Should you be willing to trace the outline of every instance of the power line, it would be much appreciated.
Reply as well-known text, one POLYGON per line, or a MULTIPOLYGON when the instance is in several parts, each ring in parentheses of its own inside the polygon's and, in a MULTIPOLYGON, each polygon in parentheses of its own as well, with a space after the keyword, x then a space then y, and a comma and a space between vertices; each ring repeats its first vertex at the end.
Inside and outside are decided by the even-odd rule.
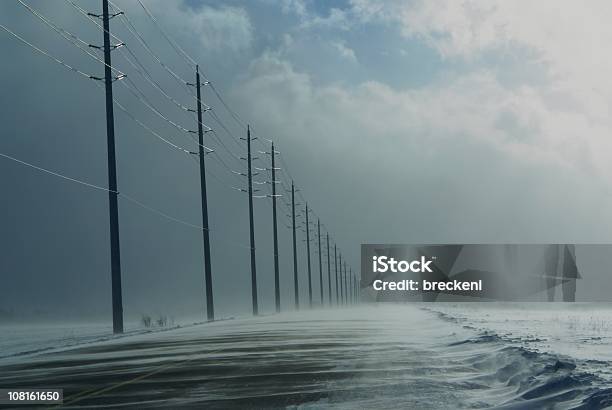
MULTIPOLYGON (((145 124, 137 118, 125 108, 122 104, 118 102, 116 98, 113 97, 113 101, 115 105, 123 111, 128 117, 150 133, 154 136, 162 141, 166 144, 174 148, 187 154, 193 154, 193 151, 187 149, 174 143, 167 139, 163 137, 158 133, 150 127, 145 124)), ((210 152, 214 151, 209 148, 205 148, 210 152)))
POLYGON ((165 218, 171 221, 190 227, 200 230, 205 230, 205 228, 199 225, 193 224, 169 215, 161 211, 147 205, 139 201, 132 197, 122 193, 119 193, 119 196, 149 211, 165 218))
POLYGON ((240 144, 239 139, 231 132, 229 130, 217 115, 214 110, 210 111, 211 118, 216 121, 227 134, 235 142, 238 147, 242 149, 242 144, 240 144))
POLYGON ((39 53, 43 54, 57 63, 68 69, 81 75, 87 78, 92 79, 98 80, 99 78, 90 74, 84 72, 64 62, 29 42, 0 23, 0 28, 1 28, 17 39, 23 43, 27 45, 39 53))
POLYGON ((143 47, 176 81, 187 89, 189 94, 193 94, 187 86, 188 82, 181 77, 171 69, 168 65, 164 63, 161 59, 151 48, 143 37, 137 30, 127 15, 118 7, 114 3, 110 2, 114 9, 119 10, 122 14, 119 15, 120 20, 127 29, 137 40, 143 47))
MULTIPOLYGON (((87 12, 71 0, 65 0, 74 8, 100 28, 105 33, 105 51, 109 54, 108 36, 111 36, 121 42, 115 48, 120 47, 120 51, 126 60, 144 79, 167 99, 184 112, 190 112, 195 115, 195 111, 171 96, 151 74, 145 65, 139 60, 137 55, 117 37, 108 31, 108 6, 104 10, 104 27, 91 17, 98 16, 87 12)), ((48 170, 7 155, 0 153, 2 157, 60 178, 96 189, 115 194, 140 207, 174 222, 208 232, 208 225, 200 226, 172 216, 137 200, 130 196, 93 184, 48 170)), ((69 31, 55 24, 22 0, 17 0, 32 14, 70 43, 86 53, 90 57, 105 64, 107 88, 111 84, 110 69, 118 74, 117 79, 125 78, 125 74, 105 61, 90 52, 88 48, 100 48, 90 44, 69 31)), ((111 2, 123 25, 153 59, 178 82, 186 89, 188 94, 196 98, 196 103, 201 104, 199 81, 197 97, 189 86, 192 85, 175 72, 149 45, 147 39, 140 33, 127 15, 111 2)), ((157 108, 135 82, 128 78, 121 84, 130 91, 136 99, 163 120, 187 135, 195 133, 174 120, 166 113, 157 108)), ((170 146, 183 152, 195 160, 192 155, 199 155, 202 162, 205 154, 202 150, 198 153, 176 144, 137 118, 113 97, 111 102, 124 112, 128 117, 154 136, 170 146)), ((163 29, 155 17, 140 0, 138 2, 146 14, 174 50, 189 66, 197 64, 163 29)), ((35 46, 1 24, 0 27, 23 43, 68 69, 88 78, 99 80, 103 79, 79 70, 35 46)), ((294 240, 294 259, 295 257, 295 229, 303 226, 308 238, 310 230, 309 217, 310 206, 305 216, 307 223, 301 222, 296 226, 296 218, 305 217, 300 213, 296 213, 294 207, 298 205, 295 200, 296 191, 302 202, 307 203, 300 190, 292 189, 292 217, 294 240)), ((216 97, 239 127, 248 130, 249 128, 237 112, 233 110, 218 91, 213 83, 208 81, 202 85, 209 85, 216 97)), ((250 142, 256 138, 251 139, 249 133, 249 180, 251 236, 253 223, 252 198, 269 198, 271 195, 253 195, 257 190, 252 189, 252 184, 265 184, 252 180, 251 161, 258 159, 250 155, 250 142)), ((214 129, 202 123, 200 118, 196 118, 200 133, 204 127, 227 153, 235 160, 241 160, 239 156, 228 147, 214 129)), ((204 104, 206 111, 210 111, 211 117, 238 147, 242 148, 241 144, 215 111, 209 106, 204 104)), ((236 174, 242 174, 232 170, 219 153, 203 145, 203 138, 200 134, 200 140, 194 142, 211 153, 215 153, 213 158, 235 177, 240 179, 236 174)), ((293 179, 283 155, 279 155, 283 171, 294 187, 293 179)), ((206 172, 224 186, 228 186, 222 179, 210 171, 206 172)), ((251 247, 240 244, 234 245, 254 251, 254 243, 251 237, 251 247)), ((278 181, 286 188, 282 176, 278 181)), ((285 206, 289 207, 285 199, 281 198, 285 206)), ((231 189, 246 190, 229 186, 231 189)), ((253 276, 255 271, 252 265, 253 276)))
MULTIPOLYGON (((138 31, 125 12, 112 2, 109 3, 122 14, 119 15, 121 21, 128 30, 141 44, 146 51, 174 78, 183 86, 186 88, 189 94, 194 95, 187 86, 189 83, 169 68, 151 48, 143 37, 138 31)), ((241 127, 245 129, 247 128, 245 121, 233 110, 221 95, 212 82, 208 81, 208 84, 215 95, 237 124, 241 127)), ((139 2, 147 14, 171 45, 176 47, 175 51, 180 54, 184 53, 181 47, 167 36, 154 17, 143 4, 139 2)), ((211 116, 234 141, 237 142, 236 138, 215 113, 211 110, 211 116)), ((65 0, 82 13, 99 27, 104 30, 99 24, 92 19, 83 9, 79 7, 71 0, 65 0)), ((281 153, 280 158, 283 168, 283 172, 292 180, 294 179, 289 171, 289 168, 281 153)), ((185 53, 184 57, 188 58, 195 63, 192 58, 185 53)), ((300 198, 305 201, 303 195, 299 193, 300 198)), ((128 50, 134 58, 135 56, 128 47, 128 50)), ((121 42, 117 36, 112 36, 116 39, 121 42)), ((179 106, 183 107, 179 102, 179 106)), ((226 148, 230 153, 230 150, 226 148)))
MULTIPOLYGON (((137 87, 135 83, 128 78, 130 85, 122 83, 139 101, 161 118, 183 132, 192 133, 194 131, 189 130, 173 121, 161 113, 147 98, 141 90, 137 87)), ((120 107, 128 116, 155 136, 168 144, 185 152, 191 153, 191 151, 172 143, 168 140, 164 138, 136 118, 130 113, 114 98, 114 103, 120 107)), ((57 26, 23 2, 22 0, 17 0, 49 26, 57 31, 70 41, 71 40, 62 34, 65 32, 78 39, 78 37, 57 26)), ((107 64, 94 55, 85 50, 77 44, 71 41, 76 46, 98 61, 107 64)), ((66 0, 84 14, 86 12, 69 0, 66 0)), ((107 31, 91 18, 89 14, 85 14, 88 18, 105 31, 107 31)), ((203 148, 210 152, 215 151, 212 149, 203 145, 203 148)), ((110 68, 120 73, 120 75, 125 76, 122 72, 112 67, 110 68)), ((130 50, 131 55, 136 58, 134 54, 130 50)), ((79 39, 80 42, 87 44, 87 43, 79 39)), ((209 131, 211 128, 205 125, 209 131)), ((198 145, 200 144, 195 140, 198 145)))
MULTIPOLYGON (((58 33, 68 41, 97 61, 103 64, 118 73, 122 78, 126 75, 114 67, 112 67, 98 57, 94 55, 77 43, 74 42, 75 39, 84 44, 89 44, 66 30, 54 24, 43 15, 21 0, 16 0, 44 23, 58 33)), ((150 103, 142 91, 137 87, 135 83, 128 78, 130 85, 125 82, 121 82, 139 101, 161 118, 173 126, 181 131, 189 133, 194 133, 173 121, 164 115, 150 103)), ((159 138, 176 148, 182 148, 170 142, 152 131, 149 127, 145 127, 151 132, 159 138)), ((141 125, 144 126, 141 122, 133 117, 133 115, 129 114, 132 119, 136 121, 141 125)), ((115 100, 114 101, 122 110, 126 110, 115 100)), ((209 151, 214 151, 208 147, 202 146, 209 151)), ((183 151, 189 152, 183 148, 183 151)))
MULTIPOLYGON (((21 0, 16 0, 44 23, 58 33, 68 41, 97 61, 102 63, 121 75, 125 78, 125 74, 115 68, 110 66, 98 57, 94 55, 73 40, 74 39, 89 46, 89 44, 77 36, 58 26, 49 20, 43 15, 21 0)), ((161 118, 176 128, 183 132, 190 133, 195 133, 170 119, 160 112, 147 98, 144 94, 131 79, 127 78, 127 82, 122 82, 122 85, 126 88, 144 105, 161 118)), ((210 148, 203 145, 203 148, 210 152, 214 151, 210 148)), ((157 134, 153 134, 166 142, 170 142, 157 134)), ((139 124, 145 126, 141 122, 137 120, 130 114, 131 118, 138 122, 139 124)), ((176 148, 180 148, 176 144, 169 143, 176 148)), ((146 127, 151 133, 152 131, 150 128, 146 127)), ((122 106, 116 102, 123 110, 122 106)), ((206 127, 210 130, 210 127, 206 127)), ((199 143, 195 141, 198 145, 199 143)))
POLYGON ((230 114, 235 121, 244 129, 248 128, 247 127, 246 123, 242 120, 238 114, 234 112, 224 100, 219 93, 212 82, 209 81, 209 85, 212 90, 222 104, 230 114))
MULTIPOLYGON (((114 193, 123 198, 139 206, 140 207, 174 222, 187 226, 201 230, 206 229, 199 225, 188 222, 170 215, 138 200, 133 197, 118 191, 112 191, 105 187, 74 178, 68 176, 33 164, 22 160, 4 153, 0 153, 0 157, 4 158, 47 174, 94 189, 106 192, 114 193)), ((220 240, 229 244, 247 249, 251 249, 251 247, 235 241, 220 240)))
POLYGON ((155 107, 153 105, 144 94, 136 85, 135 83, 128 78, 127 81, 122 82, 125 88, 127 88, 139 101, 153 112, 162 119, 174 127, 183 132, 192 134, 196 132, 191 130, 190 130, 179 124, 170 119, 163 114, 155 107), (129 81, 129 85, 125 84, 129 81))
POLYGON ((195 67, 197 64, 185 51, 168 36, 158 23, 156 18, 152 14, 145 6, 140 0, 137 1, 143 9, 147 15, 153 22, 171 46, 177 53, 181 57, 186 61, 188 65, 195 67))
POLYGON ((119 49, 121 53, 125 59, 140 75, 163 95, 163 96, 185 112, 193 112, 194 110, 188 107, 181 103, 173 97, 168 94, 158 82, 154 80, 150 73, 128 46, 126 46, 119 49), (124 47, 132 57, 136 62, 136 63, 123 51, 124 47))
POLYGON ((97 26, 105 33, 112 37, 120 43, 124 43, 123 41, 113 34, 108 31, 100 24, 92 18, 90 13, 89 13, 84 9, 79 6, 71 0, 64 0, 69 4, 97 26))
MULTIPOLYGON (((114 3, 110 2, 113 7, 123 13, 120 18, 126 27, 137 39, 148 52, 174 77, 179 80, 182 84, 190 84, 171 70, 151 48, 137 30, 126 14, 118 7, 114 3)), ((245 122, 236 111, 233 110, 221 95, 212 82, 208 79, 208 84, 215 95, 237 124, 242 128, 246 130, 247 126, 245 122)), ((150 11, 138 0, 145 12, 157 27, 177 53, 190 60, 190 62, 195 64, 194 60, 184 52, 184 50, 166 34, 150 11)), ((237 142, 235 137, 215 113, 211 110, 211 118, 218 122, 227 134, 231 136, 234 141, 237 142)), ((290 179, 293 179, 281 154, 280 158, 286 173, 290 179)), ((299 194, 303 201, 303 196, 299 194)))
POLYGON ((103 191, 108 192, 117 193, 119 192, 109 190, 108 188, 97 185, 90 183, 55 172, 45 168, 41 167, 35 165, 6 154, 0 152, 0 156, 15 162, 48 174, 73 182, 92 188, 103 191))
POLYGON ((92 58, 97 61, 107 66, 112 70, 116 72, 119 77, 118 78, 124 77, 126 75, 114 67, 112 67, 103 60, 97 56, 91 53, 81 45, 79 43, 85 44, 88 47, 92 47, 92 45, 79 38, 79 37, 68 31, 56 25, 49 20, 43 15, 34 9, 22 0, 16 0, 21 4, 29 11, 46 25, 59 34, 66 40, 84 52, 92 58))

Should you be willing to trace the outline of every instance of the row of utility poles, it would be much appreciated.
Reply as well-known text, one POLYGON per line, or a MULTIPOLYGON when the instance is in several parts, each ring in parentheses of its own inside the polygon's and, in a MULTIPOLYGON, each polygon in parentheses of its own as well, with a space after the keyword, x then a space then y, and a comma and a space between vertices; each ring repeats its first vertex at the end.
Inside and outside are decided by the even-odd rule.
MULTIPOLYGON (((242 191, 249 195, 249 213, 251 272, 252 310, 254 315, 258 315, 257 284, 255 250, 253 204, 253 180, 252 163, 253 159, 251 142, 256 138, 251 137, 250 126, 247 125, 247 138, 242 138, 247 144, 247 155, 245 159, 247 163, 247 173, 242 175, 247 177, 247 189, 242 191)), ((276 150, 272 141, 270 152, 259 151, 263 154, 270 155, 271 167, 259 170, 270 171, 272 177, 268 182, 272 188, 272 194, 263 196, 272 199, 274 273, 275 293, 275 303, 276 313, 281 311, 280 286, 277 216, 277 198, 281 196, 276 191, 276 186, 280 181, 276 181, 276 171, 281 169, 276 167, 275 156, 280 153, 276 150)), ((336 286, 336 305, 356 303, 358 298, 358 282, 353 273, 352 268, 348 267, 346 261, 342 262, 342 255, 337 253, 336 245, 334 245, 334 271, 336 286)), ((293 248, 293 263, 294 301, 296 310, 300 308, 297 241, 297 218, 296 207, 300 204, 296 203, 297 188, 292 180, 291 189, 291 212, 293 248)), ((309 306, 313 308, 313 290, 310 229, 311 225, 310 217, 311 211, 306 202, 304 212, 306 241, 306 254, 308 285, 309 306)), ((317 219, 317 228, 319 271, 320 305, 324 305, 324 280, 321 241, 321 221, 317 219)), ((331 290, 331 268, 329 250, 329 233, 327 234, 328 264, 327 276, 329 292, 328 305, 333 305, 331 290)))
MULTIPOLYGON (((123 315, 119 229, 117 177, 116 172, 113 97, 113 78, 111 68, 111 50, 115 48, 110 43, 110 19, 117 15, 109 15, 109 0, 102 0, 103 37, 104 45, 106 106, 108 178, 109 182, 109 201, 113 326, 114 333, 123 333, 123 315)), ((200 177, 201 191, 202 223, 207 320, 214 320, 214 307, 207 197, 204 143, 204 132, 202 118, 201 82, 199 69, 196 65, 196 82, 192 84, 196 88, 200 177)), ((243 191, 248 193, 252 298, 253 315, 258 315, 257 282, 253 207, 252 140, 250 126, 247 126, 247 138, 241 138, 247 141, 247 175, 248 189, 243 191)), ((350 268, 347 274, 347 264, 338 253, 334 244, 335 305, 357 303, 359 296, 359 282, 350 268)), ((275 155, 278 154, 272 141, 270 154, 271 160, 271 195, 267 195, 272 201, 274 262, 275 303, 276 313, 281 311, 277 218, 277 198, 281 196, 276 191, 276 173, 279 169, 275 164, 275 155)), ((296 189, 292 180, 291 189, 293 256, 294 299, 296 309, 300 308, 296 233, 296 206, 295 197, 296 189)), ((310 209, 306 203, 305 207, 308 286, 309 306, 313 307, 312 278, 310 244, 310 209)), ((320 303, 324 305, 324 283, 321 236, 321 222, 317 220, 320 303)), ((329 232, 326 236, 328 305, 333 305, 330 242, 329 232)))

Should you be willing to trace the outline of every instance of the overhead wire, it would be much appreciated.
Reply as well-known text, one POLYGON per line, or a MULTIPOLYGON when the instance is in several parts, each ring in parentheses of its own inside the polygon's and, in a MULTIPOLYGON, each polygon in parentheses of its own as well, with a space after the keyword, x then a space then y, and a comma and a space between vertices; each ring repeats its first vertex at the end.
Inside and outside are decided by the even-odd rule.
MULTIPOLYGON (((112 67, 78 43, 89 45, 89 44, 74 34, 56 25, 43 15, 22 0, 16 0, 21 4, 29 11, 49 27, 58 33, 65 39, 80 49, 92 58, 110 68, 121 76, 125 77, 124 73, 114 67, 112 67)), ((121 82, 139 101, 161 118, 183 132, 192 133, 194 132, 178 124, 161 113, 147 98, 144 94, 131 79, 127 78, 129 85, 125 82, 121 82)), ((2 26, 10 33, 38 51, 47 55, 63 65, 65 65, 72 70, 86 75, 90 78, 97 79, 102 79, 97 77, 83 73, 51 56, 47 53, 21 38, 11 31, 2 26)), ((186 152, 192 152, 172 143, 158 134, 149 127, 144 125, 141 121, 136 119, 132 114, 128 113, 130 117, 156 136, 172 146, 181 149, 186 152)), ((115 103, 124 111, 127 113, 126 109, 114 99, 115 103)), ((202 147, 211 153, 214 150, 203 145, 202 147)), ((200 144, 196 141, 199 146, 200 144)))
MULTIPOLYGON (((21 0, 17 0, 38 18, 67 40, 82 50, 91 57, 109 67, 121 77, 126 75, 114 67, 109 66, 97 56, 82 47, 91 45, 72 33, 52 23, 41 14, 21 0)), ((150 55, 176 80, 193 96, 193 92, 188 88, 190 84, 169 67, 151 48, 126 15, 122 12, 120 19, 124 25, 150 55)), ((194 112, 166 92, 153 78, 131 49, 126 45, 125 49, 132 56, 132 60, 121 50, 122 54, 128 63, 150 84, 175 105, 185 112, 194 112)), ((184 127, 167 117, 150 102, 134 82, 130 80, 122 84, 141 102, 161 118, 183 132, 193 134, 194 132, 184 127)), ((101 79, 75 68, 34 45, 0 23, 1 28, 25 44, 70 70, 91 79, 101 79)), ((168 145, 189 154, 194 154, 193 152, 168 140, 138 119, 114 98, 114 103, 130 118, 150 133, 168 145)), ((166 34, 152 14, 140 0, 137 0, 147 15, 151 19, 174 50, 185 59, 188 65, 196 65, 194 60, 175 42, 166 34)), ((208 79, 205 85, 209 85, 214 94, 237 124, 243 128, 247 127, 245 122, 225 101, 214 85, 208 79)), ((210 110, 212 119, 239 145, 236 138, 214 111, 210 110)), ((223 148, 235 159, 240 158, 225 145, 217 133, 207 125, 201 124, 210 131, 223 148)), ((107 31, 85 11, 71 0, 65 0, 105 32, 107 31)), ((283 166, 281 172, 293 181, 293 177, 284 158, 280 155, 280 161, 283 166)), ((230 172, 231 168, 224 162, 217 152, 215 158, 230 172)), ((111 33, 109 34, 123 45, 123 41, 111 33)), ((305 201, 303 194, 298 190, 298 195, 304 203, 305 201)), ((254 195, 258 198, 266 198, 270 195, 254 195)), ((278 179, 286 190, 286 186, 282 178, 278 179)), ((202 145, 209 152, 215 151, 202 145)), ((111 2, 113 8, 120 9, 111 2)), ((82 181, 74 180, 77 182, 87 184, 82 181)), ((206 104, 207 109, 211 108, 206 104)), ((224 182, 218 178, 219 182, 224 182)))
POLYGON ((193 94, 188 86, 188 82, 179 75, 174 71, 165 63, 161 59, 158 54, 154 52, 147 42, 143 37, 138 31, 129 18, 122 9, 121 9, 113 3, 109 1, 113 8, 123 13, 119 15, 119 19, 127 29, 134 37, 153 58, 182 86, 186 89, 189 94, 193 94))
MULTIPOLYGON (((50 28, 59 33, 62 37, 94 59, 115 71, 125 78, 125 74, 113 67, 107 64, 97 56, 94 55, 74 40, 75 39, 82 43, 89 44, 68 31, 59 27, 49 20, 43 15, 34 9, 22 0, 16 0, 21 4, 50 28)), ((193 132, 176 123, 165 116, 150 103, 140 89, 129 79, 127 79, 136 91, 132 89, 123 81, 123 85, 130 90, 137 99, 160 117, 178 129, 184 132, 193 132)), ((186 152, 191 152, 191 151, 177 145, 162 137, 139 120, 136 119, 132 114, 128 113, 131 118, 159 138, 175 148, 181 149, 186 152)), ((127 110, 113 97, 114 102, 124 111, 127 113, 127 110)), ((203 148, 212 152, 213 150, 205 146, 203 148)))
POLYGON ((105 187, 90 183, 58 173, 22 160, 4 153, 0 153, 0 156, 15 162, 45 173, 76 183, 95 189, 100 190, 107 192, 114 193, 118 193, 117 191, 113 191, 105 187))
POLYGON ((31 13, 46 25, 59 34, 66 40, 84 52, 89 56, 98 62, 102 63, 105 67, 109 67, 113 71, 120 77, 124 77, 126 75, 116 68, 111 66, 97 56, 93 54, 81 44, 84 44, 88 47, 92 46, 72 33, 56 25, 39 12, 26 3, 22 0, 16 0, 22 5, 31 13))
MULTIPOLYGON (((206 228, 200 225, 194 224, 172 216, 158 209, 144 203, 127 194, 118 191, 114 191, 102 186, 91 183, 59 173, 43 167, 38 166, 26 161, 17 158, 8 154, 0 153, 0 157, 2 157, 44 173, 60 178, 67 181, 105 192, 117 194, 118 197, 123 198, 139 206, 140 207, 174 222, 197 229, 211 231, 210 228, 206 228)), ((250 249, 250 246, 234 241, 221 239, 222 242, 230 243, 234 246, 238 246, 243 248, 250 249)))
MULTIPOLYGON (((206 111, 210 111, 211 107, 198 99, 189 88, 190 83, 185 80, 169 68, 153 50, 144 39, 142 35, 138 31, 127 15, 118 7, 114 3, 110 2, 111 6, 124 13, 120 15, 120 19, 125 19, 124 24, 128 30, 141 44, 145 49, 150 54, 176 79, 180 80, 181 83, 184 84, 190 94, 199 102, 204 105, 206 111)), ((170 98, 183 109, 190 112, 194 112, 194 110, 190 109, 179 103, 174 98, 170 97, 164 92, 165 95, 170 98)), ((206 128, 206 131, 213 131, 211 127, 202 123, 196 118, 196 122, 206 128)), ((226 128, 215 113, 212 117, 223 127, 226 128)), ((225 146, 223 147, 233 156, 237 156, 225 146)), ((162 88, 157 83, 156 88, 163 92, 162 88)), ((136 59, 136 57, 134 53, 130 51, 131 55, 136 59)), ((219 138, 219 142, 224 145, 222 141, 219 138)), ((150 72, 147 77, 151 77, 150 72)), ((190 130, 182 130, 186 132, 190 130)), ((142 63, 138 63, 142 66, 142 63)))
POLYGON ((163 36, 177 53, 181 57, 186 61, 188 65, 195 67, 197 64, 182 48, 167 35, 157 20, 153 15, 142 2, 138 0, 138 2, 143 9, 147 15, 153 22, 155 26, 159 29, 163 36))
POLYGON ((57 63, 68 69, 89 79, 99 79, 95 76, 87 73, 68 64, 47 52, 31 43, 5 26, 0 23, 0 28, 1 28, 20 41, 36 51, 42 54, 51 59, 57 63))
MULTIPOLYGON (((134 25, 124 13, 119 17, 121 18, 125 17, 124 25, 149 53, 168 71, 172 74, 175 79, 178 79, 187 86, 187 82, 171 70, 151 48, 137 30, 134 25)), ((215 137, 222 147, 234 158, 238 159, 239 157, 224 144, 222 140, 210 126, 201 123, 196 119, 197 122, 205 127, 207 132, 208 131, 212 132, 215 137)), ((221 163, 223 167, 230 171, 232 170, 223 160, 221 156, 217 153, 213 158, 221 163)), ((231 135, 222 122, 215 113, 211 117, 215 119, 221 126, 227 130, 229 135, 231 135)), ((115 3, 110 2, 114 8, 120 11, 123 11, 114 4, 115 3)), ((160 115, 159 110, 154 110, 156 114, 160 115)), ((211 109, 208 105, 204 104, 207 109, 211 109)), ((183 127, 183 131, 191 132, 183 127)), ((203 146, 205 149, 210 150, 210 148, 203 146)), ((194 111, 189 109, 188 109, 185 111, 194 111)), ((132 51, 133 58, 135 56, 132 51)), ((156 88, 161 89, 161 86, 156 88)), ((146 104, 150 106, 153 104, 146 104)), ((197 100, 197 96, 194 96, 197 100)))
MULTIPOLYGON (((163 142, 171 147, 183 152, 187 154, 192 154, 192 151, 182 146, 178 145, 163 137, 158 133, 150 127, 137 118, 129 111, 113 96, 113 101, 116 106, 128 116, 128 117, 150 133, 151 134, 163 142)), ((100 88, 102 87, 96 83, 100 88)))
MULTIPOLYGON (((144 39, 126 14, 115 3, 109 2, 116 11, 122 12, 120 18, 128 30, 154 58, 159 63, 176 79, 185 85, 190 84, 169 68, 153 50, 144 39)), ((214 85, 203 72, 202 74, 207 82, 214 94, 238 125, 245 129, 247 128, 245 121, 229 106, 214 85)), ((150 11, 139 1, 148 16, 157 26, 160 31, 178 54, 182 54, 191 60, 191 64, 196 62, 189 56, 166 34, 150 11)), ((232 139, 237 144, 237 139, 213 110, 211 110, 211 116, 232 139)), ((225 146, 225 148, 233 157, 237 156, 225 146)), ((191 90, 187 90, 192 94, 191 90)), ((281 158, 283 162, 285 161, 281 158)))

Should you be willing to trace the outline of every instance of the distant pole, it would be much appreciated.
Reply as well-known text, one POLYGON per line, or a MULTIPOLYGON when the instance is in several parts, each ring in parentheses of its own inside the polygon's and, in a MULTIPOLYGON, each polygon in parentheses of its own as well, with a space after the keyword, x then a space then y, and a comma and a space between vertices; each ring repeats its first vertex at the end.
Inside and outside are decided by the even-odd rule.
POLYGON ((344 302, 344 293, 342 277, 343 262, 342 261, 342 256, 340 253, 339 258, 339 262, 338 264, 340 269, 339 284, 339 291, 340 295, 339 304, 343 304, 344 302))
POLYGON ((273 235, 274 257, 275 286, 275 296, 276 312, 280 313, 280 294, 279 271, 278 239, 277 232, 277 216, 276 199, 275 158, 275 154, 276 154, 273 141, 271 144, 271 174, 272 196, 273 220, 273 235))
POLYGON ((321 236, 320 223, 320 219, 318 219, 317 222, 318 244, 319 267, 320 279, 320 299, 321 305, 324 305, 324 301, 323 280, 322 264, 321 243, 321 236))
POLYGON ((356 304, 356 283, 356 274, 352 273, 352 267, 351 269, 352 285, 353 303, 354 304, 356 304))
POLYGON ((294 278, 294 294, 295 306, 296 310, 299 310, 299 292, 297 260, 296 230, 295 204, 295 188, 293 180, 292 183, 291 189, 292 201, 292 223, 293 245, 293 256, 294 278))
POLYGON ((201 86, 199 70, 199 66, 196 65, 196 85, 197 107, 198 131, 199 153, 201 192, 203 235, 204 258, 205 276, 206 308, 208 321, 214 320, 214 309, 212 284, 211 261, 208 215, 206 175, 205 170, 205 158, 202 119, 201 94, 200 90, 201 86))
POLYGON ((337 263, 338 265, 337 250, 337 246, 338 245, 334 244, 334 257, 335 277, 335 285, 336 301, 336 305, 339 305, 339 293, 338 272, 337 267, 338 269, 337 263))
MULTIPOLYGON (((352 280, 353 298, 353 303, 356 304, 357 299, 356 286, 356 282, 357 280, 356 275, 354 272, 352 275, 352 280)), ((351 271, 352 273, 352 270, 351 271)))
POLYGON ((344 304, 347 304, 348 302, 348 296, 347 277, 347 272, 346 259, 344 262, 344 270, 343 279, 344 287, 344 304))
POLYGON ((328 275, 328 300, 330 307, 332 304, 332 298, 331 277, 331 273, 330 254, 329 235, 329 231, 326 235, 327 249, 327 263, 328 271, 327 269, 328 275))
POLYGON ((251 273, 252 291, 252 307, 253 315, 258 315, 257 285, 256 272, 255 246, 254 227, 253 202, 252 175, 252 168, 251 164, 252 160, 251 153, 251 144, 250 127, 248 124, 247 129, 247 151, 248 173, 248 183, 249 205, 250 238, 251 273))
POLYGON ((309 211, 307 202, 305 206, 306 218, 306 234, 307 256, 307 260, 308 280, 309 302, 311 309, 312 307, 312 289, 311 266, 310 243, 309 226, 310 228, 309 221, 309 211))
POLYGON ((103 25, 104 31, 103 35, 104 47, 105 77, 106 105, 107 148, 109 199, 110 239, 111 261, 111 277, 112 299, 113 321, 113 330, 114 334, 123 333, 123 314, 120 251, 119 224, 118 210, 116 165, 115 148, 113 92, 112 84, 110 34, 108 4, 108 0, 102 0, 103 14, 103 25))
POLYGON ((349 268, 349 277, 348 275, 349 281, 349 300, 350 304, 353 304, 354 300, 354 288, 353 283, 352 268, 349 268))
POLYGON ((354 273, 352 273, 352 268, 351 268, 352 286, 353 300, 353 304, 357 303, 356 302, 356 286, 355 288, 356 281, 356 277, 354 273))
POLYGON ((344 303, 345 305, 348 304, 348 283, 346 279, 346 261, 344 261, 344 303))

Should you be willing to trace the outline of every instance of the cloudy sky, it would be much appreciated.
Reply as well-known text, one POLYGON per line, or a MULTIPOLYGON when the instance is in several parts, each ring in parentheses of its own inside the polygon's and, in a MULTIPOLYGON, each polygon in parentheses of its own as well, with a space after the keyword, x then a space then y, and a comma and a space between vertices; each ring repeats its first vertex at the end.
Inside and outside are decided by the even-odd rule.
MULTIPOLYGON (((587 243, 612 241, 611 150, 612 55, 608 52, 612 31, 606 17, 612 13, 611 2, 507 1, 396 1, 352 0, 333 2, 311 0, 203 1, 144 1, 161 26, 196 61, 227 102, 260 136, 255 148, 262 150, 274 138, 288 167, 281 176, 287 184, 291 175, 305 198, 355 269, 358 265, 360 243, 535 242, 587 243)), ((107 194, 58 179, 3 159, 0 163, 2 234, 0 308, 70 317, 82 315, 109 318, 110 301, 107 194)), ((106 185, 106 146, 103 90, 93 81, 77 75, 0 30, 3 57, 0 67, 2 134, 0 152, 96 185, 106 185)), ((145 312, 197 317, 204 309, 201 232, 120 200, 122 261, 126 315, 133 318, 145 312)), ((244 155, 243 131, 207 86, 203 96, 232 136, 207 113, 203 120, 216 130, 223 144, 207 133, 206 143, 218 151, 208 156, 215 303, 222 316, 247 312, 250 305, 247 198, 233 188, 245 183, 227 168, 243 171, 245 164, 232 155, 244 155)), ((156 138, 116 108, 116 123, 119 190, 173 217, 200 225, 198 168, 193 159, 156 138)), ((101 63, 63 39, 17 1, 0 2, 0 23, 40 48, 88 74, 102 75, 101 63)), ((136 1, 116 1, 147 45, 176 75, 193 82, 194 71, 172 48, 136 1)), ((256 205, 257 260, 262 311, 273 309, 270 200, 257 200, 256 205)), ((24 1, 54 23, 92 44, 101 44, 102 32, 67 1, 24 1)), ((191 107, 193 100, 117 17, 110 28, 149 70, 152 78, 176 100, 191 107)), ((165 117, 189 129, 195 129, 194 119, 167 99, 129 64, 125 48, 113 51, 113 65, 126 74, 165 117)), ((115 82, 116 98, 132 115, 178 145, 196 149, 191 139, 142 104, 123 83, 115 82)), ((280 203, 282 305, 292 306, 290 233, 286 228, 284 197, 280 203)), ((100 12, 100 1, 78 1, 86 11, 100 12)), ((306 283, 304 251, 300 250, 300 281, 306 283)), ((318 255, 313 253, 313 271, 318 278, 318 255)), ((254 165, 266 166, 265 154, 254 165)))

